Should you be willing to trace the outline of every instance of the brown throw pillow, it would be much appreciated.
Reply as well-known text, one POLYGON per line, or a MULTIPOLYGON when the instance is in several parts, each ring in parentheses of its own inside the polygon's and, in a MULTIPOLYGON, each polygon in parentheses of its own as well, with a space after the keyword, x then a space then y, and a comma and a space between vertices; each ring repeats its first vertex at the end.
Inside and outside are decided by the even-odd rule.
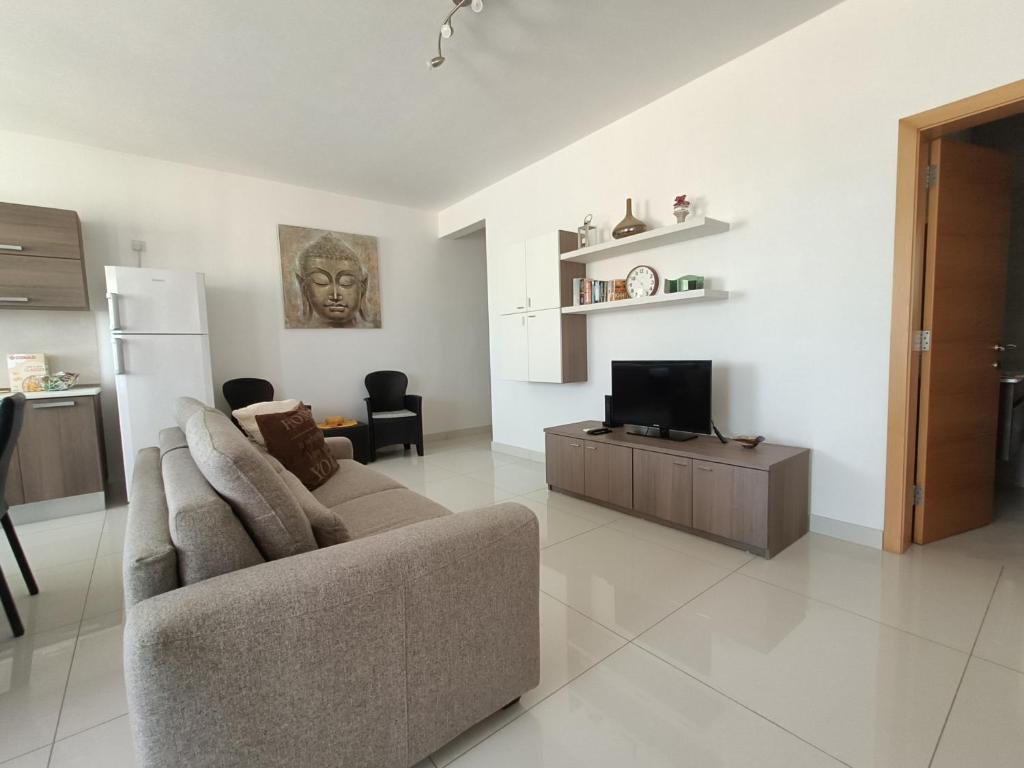
POLYGON ((257 414, 256 419, 259 429, 265 440, 268 452, 276 458, 310 490, 317 488, 338 471, 338 464, 327 447, 322 432, 316 424, 310 411, 300 404, 297 408, 291 411, 277 413, 257 414))

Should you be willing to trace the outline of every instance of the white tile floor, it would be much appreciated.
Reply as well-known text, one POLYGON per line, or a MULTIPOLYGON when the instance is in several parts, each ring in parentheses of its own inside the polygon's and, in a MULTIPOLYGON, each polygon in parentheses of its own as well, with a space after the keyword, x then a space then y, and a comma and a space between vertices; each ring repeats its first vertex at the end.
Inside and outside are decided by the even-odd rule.
MULTIPOLYGON (((898 556, 811 534, 770 561, 545 490, 543 466, 490 451, 484 437, 432 442, 426 455, 387 453, 373 466, 458 512, 510 498, 529 507, 541 522, 541 684, 517 705, 475 726, 416 768, 664 766, 1021 766, 1024 744, 1024 493, 1004 498, 994 525, 898 556)), ((133 766, 122 675, 120 558, 126 510, 117 509, 18 528, 43 591, 28 598, 6 545, 0 545, 0 562, 17 596, 29 634, 16 640, 0 625, 0 767, 133 766)))

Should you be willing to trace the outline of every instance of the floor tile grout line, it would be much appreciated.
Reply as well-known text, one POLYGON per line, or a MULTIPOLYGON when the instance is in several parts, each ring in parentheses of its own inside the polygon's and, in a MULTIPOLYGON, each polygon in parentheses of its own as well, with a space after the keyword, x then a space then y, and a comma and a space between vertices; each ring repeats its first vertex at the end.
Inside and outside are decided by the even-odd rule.
POLYGON ((993 587, 984 613, 967 658, 959 680, 951 700, 928 764, 930 768, 934 762, 944 734, 967 672, 971 660, 974 656, 974 651, 983 628, 1005 567, 1001 566, 993 587))
POLYGON ((51 746, 95 729, 113 722, 122 718, 128 717, 128 713, 125 712, 118 715, 114 716, 90 726, 73 732, 54 740, 51 746))
MULTIPOLYGON (((542 703, 550 698, 566 687, 604 662, 631 643, 616 633, 612 633, 626 641, 621 645, 617 647, 563 683, 546 695, 521 711, 508 721, 478 742, 459 754, 445 765, 451 765, 474 749, 480 746, 542 703)), ((584 614, 580 614, 592 621, 584 614)))
POLYGON ((89 578, 89 583, 79 618, 75 641, 60 703, 54 728, 53 737, 51 741, 49 755, 47 759, 47 768, 50 768, 62 716, 70 684, 70 678, 73 672, 75 660, 81 635, 81 628, 84 621, 88 605, 88 601, 95 575, 96 563, 99 557, 99 549, 103 532, 107 528, 108 516, 106 509, 105 511, 100 536, 96 545, 96 553, 93 559, 93 565, 89 578))
POLYGON ((655 659, 664 663, 693 680, 727 699, 766 722, 776 727, 828 757, 847 767, 852 768, 850 764, 832 754, 826 750, 780 724, 730 695, 676 665, 671 661, 660 656, 649 649, 630 641, 632 646, 646 653, 655 659))
POLYGON ((969 658, 977 659, 986 663, 994 665, 1010 672, 1016 673, 1018 675, 1024 676, 1024 669, 1019 669, 990 659, 973 652, 969 658))
POLYGON ((739 573, 738 575, 781 590, 808 600, 875 623, 888 628, 916 638, 962 654, 969 654, 970 652, 914 632, 871 616, 866 615, 835 603, 812 596, 794 589, 777 584, 747 573, 739 573))

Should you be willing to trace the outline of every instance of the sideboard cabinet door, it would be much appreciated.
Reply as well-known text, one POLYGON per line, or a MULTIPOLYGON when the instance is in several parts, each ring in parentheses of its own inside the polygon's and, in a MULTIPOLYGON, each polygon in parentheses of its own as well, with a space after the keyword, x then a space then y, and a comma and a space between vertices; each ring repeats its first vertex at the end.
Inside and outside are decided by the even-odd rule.
POLYGON ((594 499, 629 509, 632 509, 633 486, 632 467, 633 461, 631 448, 594 441, 584 441, 585 465, 585 495, 594 499))
POLYGON ((633 508, 637 511, 692 528, 692 461, 687 458, 644 450, 633 449, 633 508))
POLYGON ((103 491, 103 465, 95 398, 87 396, 30 400, 26 404, 24 423, 18 441, 24 502, 32 502, 103 491))
POLYGON ((547 483, 552 486, 581 495, 585 492, 585 476, 584 441, 558 435, 546 434, 546 471, 547 483))
POLYGON ((693 461, 693 493, 692 526, 699 530, 761 548, 767 547, 767 516, 769 472, 732 466, 713 462, 693 461))

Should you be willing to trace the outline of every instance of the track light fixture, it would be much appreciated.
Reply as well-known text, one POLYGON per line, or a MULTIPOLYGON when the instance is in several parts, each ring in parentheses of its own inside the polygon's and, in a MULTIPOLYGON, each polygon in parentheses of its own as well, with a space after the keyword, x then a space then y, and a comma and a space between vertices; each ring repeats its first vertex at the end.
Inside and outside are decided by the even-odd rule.
POLYGON ((478 13, 483 10, 483 0, 452 0, 455 6, 447 15, 441 24, 437 40, 437 55, 428 60, 428 64, 432 69, 436 69, 443 65, 446 60, 442 51, 442 39, 451 39, 454 35, 453 17, 459 10, 465 7, 470 7, 474 12, 478 13))

